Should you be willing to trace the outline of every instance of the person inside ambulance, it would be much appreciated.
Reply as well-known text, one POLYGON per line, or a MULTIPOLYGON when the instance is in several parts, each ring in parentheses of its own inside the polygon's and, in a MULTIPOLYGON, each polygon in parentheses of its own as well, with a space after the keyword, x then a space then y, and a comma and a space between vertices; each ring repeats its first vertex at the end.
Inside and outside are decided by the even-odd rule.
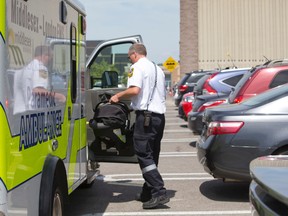
POLYGON ((55 101, 61 102, 65 102, 66 98, 63 94, 60 94, 55 92, 49 91, 49 77, 48 68, 53 58, 53 50, 48 46, 43 45, 36 47, 34 58, 30 63, 21 70, 17 71, 14 76, 14 106, 13 113, 15 114, 29 110, 33 110, 41 108, 45 108, 51 106, 55 106, 55 101))

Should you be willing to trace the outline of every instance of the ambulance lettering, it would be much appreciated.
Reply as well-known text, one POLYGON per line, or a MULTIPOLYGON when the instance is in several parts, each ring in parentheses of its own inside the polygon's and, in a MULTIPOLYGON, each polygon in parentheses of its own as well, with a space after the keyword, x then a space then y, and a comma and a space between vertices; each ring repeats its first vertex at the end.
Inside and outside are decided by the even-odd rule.
POLYGON ((62 135, 62 110, 51 110, 53 111, 42 112, 37 114, 33 113, 33 114, 22 115, 20 125, 20 134, 19 151, 27 149, 42 143, 48 140, 53 139, 62 135))
POLYGON ((45 108, 54 107, 56 106, 55 97, 55 92, 32 92, 32 105, 31 105, 33 109, 45 108))
POLYGON ((11 18, 11 22, 16 24, 29 30, 37 33, 39 32, 39 17, 29 11, 27 5, 17 0, 12 0, 11 3, 11 12, 12 16, 11 18))

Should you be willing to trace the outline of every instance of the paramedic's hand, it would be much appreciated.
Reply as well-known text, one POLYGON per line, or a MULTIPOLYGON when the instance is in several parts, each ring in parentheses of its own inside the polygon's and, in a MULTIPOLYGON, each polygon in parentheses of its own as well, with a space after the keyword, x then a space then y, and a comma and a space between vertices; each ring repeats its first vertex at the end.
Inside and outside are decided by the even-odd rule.
POLYGON ((66 97, 62 94, 58 93, 55 93, 55 96, 58 102, 63 103, 66 101, 66 97))
POLYGON ((119 99, 116 93, 115 95, 110 98, 109 102, 112 103, 118 103, 119 101, 119 99))

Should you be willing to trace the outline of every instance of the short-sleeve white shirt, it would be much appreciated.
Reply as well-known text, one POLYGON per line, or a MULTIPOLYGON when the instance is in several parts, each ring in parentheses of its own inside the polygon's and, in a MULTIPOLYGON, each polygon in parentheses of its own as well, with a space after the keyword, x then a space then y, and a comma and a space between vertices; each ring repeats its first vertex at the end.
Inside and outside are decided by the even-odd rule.
POLYGON ((157 113, 162 114, 166 112, 166 108, 165 101, 166 97, 165 80, 165 75, 161 68, 156 65, 157 71, 157 82, 155 90, 151 101, 150 101, 153 90, 155 83, 155 73, 156 73, 154 64, 146 58, 141 58, 135 63, 131 66, 130 71, 128 75, 128 87, 135 86, 139 87, 141 89, 139 94, 131 98, 131 107, 135 110, 147 110, 147 104, 148 106, 148 110, 157 113))
POLYGON ((41 87, 47 89, 48 87, 48 71, 46 66, 44 66, 42 62, 36 59, 35 59, 31 62, 25 67, 21 70, 16 73, 20 73, 15 77, 15 85, 20 85, 18 86, 14 86, 14 93, 15 97, 14 108, 14 113, 24 112, 24 111, 33 109, 33 97, 32 93, 33 89, 37 87, 41 87))

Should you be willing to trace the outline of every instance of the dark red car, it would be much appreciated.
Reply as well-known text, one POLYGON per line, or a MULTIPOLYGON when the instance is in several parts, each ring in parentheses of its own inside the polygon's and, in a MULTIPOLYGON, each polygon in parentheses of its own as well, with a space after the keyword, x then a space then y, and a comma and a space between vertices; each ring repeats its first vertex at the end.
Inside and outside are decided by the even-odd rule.
POLYGON ((245 74, 242 78, 237 84, 230 94, 228 99, 228 103, 232 104, 233 103, 238 103, 242 101, 272 88, 288 83, 288 59, 277 60, 269 61, 262 65, 254 68, 245 74))

